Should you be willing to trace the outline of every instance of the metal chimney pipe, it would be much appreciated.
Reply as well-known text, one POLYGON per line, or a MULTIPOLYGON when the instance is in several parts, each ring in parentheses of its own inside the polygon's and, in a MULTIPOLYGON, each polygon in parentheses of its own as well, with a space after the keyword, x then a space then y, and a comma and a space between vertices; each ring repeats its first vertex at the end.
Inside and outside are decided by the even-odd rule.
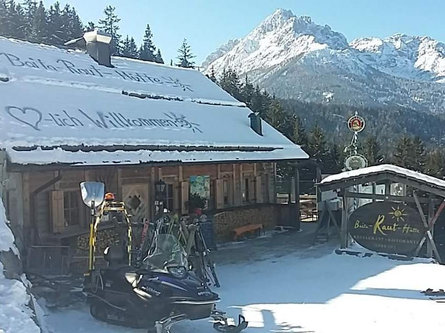
POLYGON ((253 112, 248 116, 250 119, 250 126, 257 134, 262 136, 262 122, 259 113, 255 113, 253 112))
POLYGON ((111 62, 111 43, 112 37, 108 34, 97 30, 93 30, 95 31, 86 32, 83 37, 86 43, 86 49, 88 53, 98 64, 109 67, 112 67, 111 62))

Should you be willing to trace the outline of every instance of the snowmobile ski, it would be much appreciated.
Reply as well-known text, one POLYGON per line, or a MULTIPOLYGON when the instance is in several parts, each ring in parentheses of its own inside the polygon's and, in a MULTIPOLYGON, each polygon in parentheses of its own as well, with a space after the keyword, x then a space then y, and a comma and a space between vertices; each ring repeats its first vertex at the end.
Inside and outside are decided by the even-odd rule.
POLYGON ((434 289, 429 288, 421 292, 422 293, 428 296, 445 296, 445 290, 443 289, 434 290, 434 289))
POLYGON ((213 325, 213 327, 216 331, 220 332, 229 333, 236 333, 240 332, 246 328, 247 328, 248 324, 248 322, 246 321, 244 316, 240 315, 239 316, 238 321, 238 325, 234 325, 228 324, 228 319, 225 312, 220 311, 218 310, 214 310, 211 315, 211 316, 215 321, 213 325))
POLYGON ((149 330, 148 333, 154 332, 155 333, 170 333, 170 330, 173 325, 188 318, 185 315, 181 314, 180 315, 176 315, 164 318, 164 319, 155 322, 155 331, 149 330))

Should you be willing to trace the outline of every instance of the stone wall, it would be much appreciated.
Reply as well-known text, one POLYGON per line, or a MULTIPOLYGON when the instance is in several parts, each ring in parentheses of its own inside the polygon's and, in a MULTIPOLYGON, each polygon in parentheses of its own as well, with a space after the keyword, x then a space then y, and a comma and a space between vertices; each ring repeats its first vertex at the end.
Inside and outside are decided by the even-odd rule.
POLYGON ((218 242, 230 241, 233 237, 233 229, 242 226, 250 224, 263 224, 265 229, 271 229, 278 225, 282 225, 283 216, 289 209, 287 205, 271 204, 258 204, 253 206, 239 207, 232 209, 215 213, 213 217, 213 225, 215 237, 218 242))

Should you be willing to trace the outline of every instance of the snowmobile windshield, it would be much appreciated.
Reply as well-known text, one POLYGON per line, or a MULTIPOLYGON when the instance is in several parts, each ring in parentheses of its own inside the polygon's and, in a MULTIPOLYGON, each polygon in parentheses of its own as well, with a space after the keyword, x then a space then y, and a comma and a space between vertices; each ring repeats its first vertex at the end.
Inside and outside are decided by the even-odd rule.
POLYGON ((185 251, 175 236, 170 234, 159 234, 154 241, 155 242, 153 252, 152 250, 144 260, 144 265, 147 268, 155 268, 159 269, 166 270, 168 266, 176 266, 187 267, 187 262, 186 255, 185 251))

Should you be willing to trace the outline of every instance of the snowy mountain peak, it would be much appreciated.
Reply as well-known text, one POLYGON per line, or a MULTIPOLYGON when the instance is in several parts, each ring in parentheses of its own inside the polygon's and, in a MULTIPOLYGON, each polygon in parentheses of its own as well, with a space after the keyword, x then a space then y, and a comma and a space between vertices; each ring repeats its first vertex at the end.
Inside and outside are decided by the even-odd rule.
POLYGON ((309 16, 302 16, 298 17, 289 10, 278 9, 245 37, 234 41, 230 41, 208 56, 203 63, 204 71, 210 72, 211 68, 217 73, 221 73, 224 68, 230 68, 235 70, 240 74, 272 67, 291 60, 312 51, 328 48, 339 50, 344 49, 349 47, 346 39, 342 34, 332 31, 328 25, 323 26, 315 24, 309 16))
POLYGON ((421 79, 441 81, 445 78, 445 45, 429 37, 423 36, 411 36, 403 34, 395 34, 385 39, 375 38, 361 38, 354 40, 350 43, 351 48, 361 51, 358 56, 360 60, 387 74, 410 79, 421 79))

